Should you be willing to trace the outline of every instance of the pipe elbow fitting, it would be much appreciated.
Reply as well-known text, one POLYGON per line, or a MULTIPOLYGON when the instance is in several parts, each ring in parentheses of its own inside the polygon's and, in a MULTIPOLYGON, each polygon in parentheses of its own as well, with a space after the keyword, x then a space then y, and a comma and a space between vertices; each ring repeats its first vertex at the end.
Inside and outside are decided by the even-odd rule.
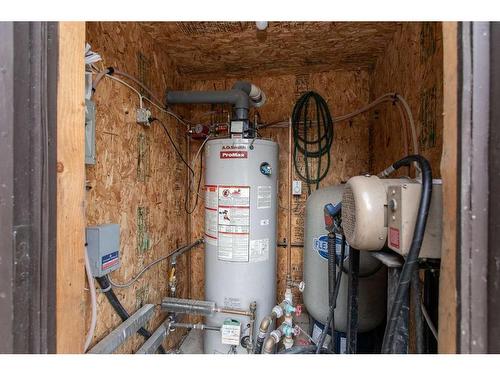
POLYGON ((266 354, 273 354, 275 347, 276 344, 275 339, 273 336, 269 336, 265 341, 263 347, 263 353, 266 354))
POLYGON ((261 322, 261 323, 259 327, 260 334, 264 335, 264 337, 267 333, 272 322, 272 317, 271 315, 267 315, 261 322))
POLYGON ((252 106, 256 107, 260 107, 264 105, 266 101, 266 97, 264 92, 257 86, 246 81, 238 81, 232 86, 232 90, 239 90, 244 92, 248 97, 252 106))

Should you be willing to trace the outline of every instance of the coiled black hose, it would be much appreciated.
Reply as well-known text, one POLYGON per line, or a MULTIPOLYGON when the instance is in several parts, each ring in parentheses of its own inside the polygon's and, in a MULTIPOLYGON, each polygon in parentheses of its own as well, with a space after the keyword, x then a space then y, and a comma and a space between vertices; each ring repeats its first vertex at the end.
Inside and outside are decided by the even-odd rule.
POLYGON ((313 91, 309 91, 302 95, 295 104, 292 114, 292 124, 294 143, 293 155, 295 168, 297 174, 301 179, 307 183, 309 193, 311 193, 311 184, 315 184, 317 189, 321 180, 325 178, 330 167, 330 151, 333 141, 334 134, 333 127, 333 121, 326 101, 317 93, 313 91), (304 174, 299 170, 297 160, 298 153, 302 154, 304 159, 304 174), (311 166, 310 159, 317 159, 316 176, 312 177, 310 173, 311 166), (321 162, 324 155, 326 155, 327 163, 323 169, 321 166, 321 162), (315 114, 315 122, 310 118, 315 114))
MULTIPOLYGON (((96 279, 99 284, 101 289, 107 298, 109 302, 115 311, 122 321, 126 321, 130 316, 118 299, 112 288, 107 275, 101 277, 96 277, 96 279)), ((138 331, 139 334, 143 336, 146 340, 151 337, 151 333, 147 330, 145 328, 141 327, 138 331)), ((165 354, 165 349, 161 344, 158 348, 158 352, 161 354, 165 354)))
POLYGON ((420 251, 424 236, 431 199, 432 191, 432 171, 429 162, 423 157, 419 155, 410 155, 398 161, 381 173, 382 176, 386 176, 403 166, 410 166, 414 161, 420 166, 422 175, 422 189, 412 242, 407 256, 401 272, 396 291, 394 300, 391 307, 384 335, 382 347, 382 353, 386 354, 390 354, 392 350, 394 336, 397 328, 399 314, 408 292, 412 276, 416 268, 420 251))

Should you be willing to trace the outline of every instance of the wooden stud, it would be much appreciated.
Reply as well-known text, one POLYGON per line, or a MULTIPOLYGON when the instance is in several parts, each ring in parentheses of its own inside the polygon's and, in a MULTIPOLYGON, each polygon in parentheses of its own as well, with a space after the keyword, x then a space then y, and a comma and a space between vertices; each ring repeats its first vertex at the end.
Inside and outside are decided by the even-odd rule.
POLYGON ((441 164, 441 170, 443 182, 443 229, 440 283, 439 316, 439 344, 438 349, 440 353, 457 353, 457 290, 456 286, 457 278, 456 258, 457 254, 457 201, 458 179, 457 139, 458 124, 457 120, 458 102, 458 45, 457 36, 458 22, 443 22, 443 58, 444 72, 443 76, 444 92, 444 129, 443 150, 441 164))
POLYGON ((84 91, 84 66, 85 22, 60 22, 59 27, 59 52, 57 110, 57 304, 56 308, 57 322, 57 353, 82 353, 85 334, 85 320, 84 289, 85 285, 84 256, 85 232, 84 203, 85 170, 84 165, 84 91))

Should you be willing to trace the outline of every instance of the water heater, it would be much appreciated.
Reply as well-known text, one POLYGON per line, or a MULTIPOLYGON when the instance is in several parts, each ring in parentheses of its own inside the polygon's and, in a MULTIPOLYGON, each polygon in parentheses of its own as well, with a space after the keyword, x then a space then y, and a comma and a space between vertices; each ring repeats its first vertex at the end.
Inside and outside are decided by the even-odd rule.
MULTIPOLYGON (((205 181, 205 299, 227 309, 248 309, 253 300, 257 303, 256 320, 256 330, 263 317, 270 313, 276 301, 276 253, 278 150, 278 145, 272 141, 260 139, 225 138, 209 140, 205 147, 206 172, 205 181)), ((205 331, 204 340, 204 353, 247 352, 240 346, 223 344, 219 332, 205 331)), ((240 326, 242 338, 250 334, 249 319, 245 317, 216 314, 206 318, 206 323, 210 325, 222 326, 226 319, 237 319, 240 326)))
MULTIPOLYGON (((329 311, 328 298, 328 256, 327 239, 328 233, 325 228, 323 209, 327 203, 340 203, 346 185, 336 185, 317 190, 311 194, 307 201, 306 212, 304 255, 304 275, 305 289, 303 293, 304 301, 307 310, 312 317, 323 324, 326 323, 329 311)), ((360 273, 368 275, 374 273, 370 276, 359 279, 359 332, 366 332, 375 328, 384 320, 386 309, 386 273, 384 267, 380 267, 379 261, 363 251, 360 255, 360 273)), ((337 306, 335 310, 335 326, 337 331, 347 332, 347 309, 348 277, 344 273, 341 283, 337 300, 337 306)), ((347 245, 345 263, 347 269, 349 252, 347 245)), ((340 258, 340 246, 338 246, 336 252, 338 258, 340 258)), ((340 259, 336 259, 338 264, 340 259)))

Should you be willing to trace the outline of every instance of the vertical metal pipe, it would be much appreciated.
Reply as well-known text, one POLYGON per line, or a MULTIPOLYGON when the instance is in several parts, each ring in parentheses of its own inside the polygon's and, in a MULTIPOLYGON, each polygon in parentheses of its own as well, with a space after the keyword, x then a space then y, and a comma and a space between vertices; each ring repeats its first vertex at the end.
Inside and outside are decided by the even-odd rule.
POLYGON ((348 294, 348 311, 347 313, 348 317, 347 321, 348 325, 347 334, 347 354, 356 354, 357 350, 358 317, 358 295, 359 273, 360 255, 359 250, 350 247, 349 262, 348 294))
POLYGON ((291 272, 291 261, 292 225, 292 189, 292 161, 293 163, 292 154, 292 130, 291 117, 289 120, 289 130, 288 134, 289 138, 288 142, 289 146, 288 165, 288 183, 289 187, 288 206, 288 230, 287 253, 287 273, 286 278, 287 286, 291 283, 292 279, 291 272))

